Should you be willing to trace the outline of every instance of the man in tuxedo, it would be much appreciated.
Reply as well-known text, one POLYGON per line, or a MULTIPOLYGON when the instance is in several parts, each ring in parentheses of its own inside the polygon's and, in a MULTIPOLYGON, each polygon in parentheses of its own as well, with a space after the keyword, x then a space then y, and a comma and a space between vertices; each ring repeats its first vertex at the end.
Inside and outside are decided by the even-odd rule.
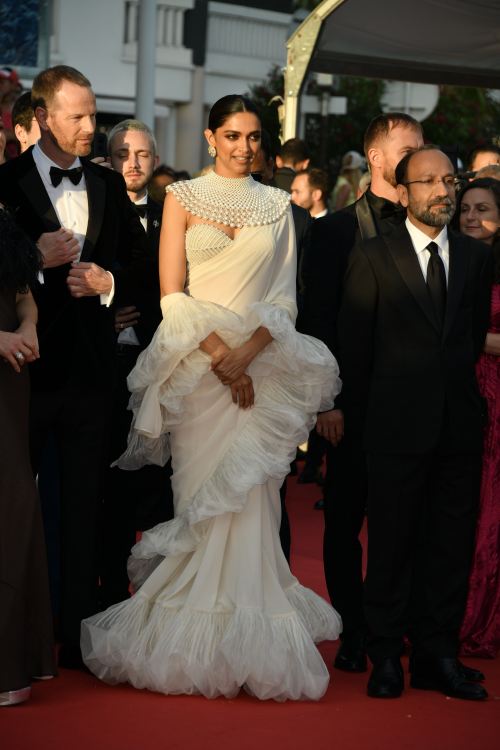
POLYGON ((327 201, 328 177, 325 171, 317 168, 302 170, 296 173, 291 185, 291 199, 294 204, 306 209, 310 214, 313 219, 318 219, 328 215, 327 201))
MULTIPOLYGON (((354 204, 314 222, 307 251, 302 262, 303 304, 298 323, 299 330, 323 340, 338 359, 337 322, 343 279, 348 258, 354 246, 363 239, 385 233, 405 220, 406 212, 400 207, 395 178, 395 167, 405 154, 423 144, 422 128, 418 122, 404 112, 378 115, 369 124, 364 137, 364 148, 372 179, 370 189, 354 204)), ((324 491, 325 526, 324 535, 324 556, 325 576, 331 601, 342 616, 344 631, 334 664, 336 668, 351 672, 364 672, 367 668, 363 598, 362 552, 359 536, 365 516, 366 500, 366 474, 364 453, 356 432, 350 428, 349 405, 344 405, 342 392, 336 400, 336 409, 318 415, 317 432, 327 440, 327 469, 324 491), (344 436, 344 415, 346 426, 344 436)), ((345 384, 345 375, 341 368, 341 376, 345 384)))
MULTIPOLYGON (((141 223, 147 238, 147 249, 152 261, 150 289, 146 295, 139 292, 127 302, 134 303, 118 308, 115 315, 115 329, 118 335, 116 349, 117 378, 114 398, 110 453, 110 463, 119 457, 125 449, 131 421, 131 413, 127 408, 130 395, 127 386, 127 376, 136 363, 138 355, 150 342, 161 320, 158 254, 163 206, 148 196, 148 186, 158 161, 156 141, 149 127, 138 120, 128 119, 116 124, 108 135, 108 151, 112 168, 123 175, 128 195, 140 217, 141 223)), ((108 469, 103 510, 104 519, 102 559, 100 571, 102 601, 106 607, 128 597, 127 559, 135 542, 136 531, 147 529, 173 517, 173 501, 170 480, 170 462, 165 467, 146 466, 136 471, 124 471, 116 467, 108 469)))
POLYGON ((302 139, 296 138, 291 138, 281 146, 280 153, 276 155, 276 167, 272 184, 277 187, 291 193, 291 184, 297 172, 308 168, 310 160, 309 151, 306 144, 302 139))
POLYGON ((475 376, 475 366, 487 333, 491 276, 490 254, 485 245, 447 230, 455 208, 455 185, 452 163, 437 147, 424 146, 404 157, 395 170, 400 203, 407 208, 407 219, 390 233, 368 240, 351 254, 345 278, 338 330, 345 403, 350 405, 352 429, 360 430, 367 456, 369 549, 365 594, 365 611, 369 634, 368 649, 373 668, 367 688, 370 697, 399 697, 404 687, 400 658, 404 634, 409 634, 413 645, 411 687, 439 690, 450 696, 478 700, 488 696, 483 687, 466 679, 457 657, 459 628, 463 617, 479 495, 484 414, 475 376))
POLYGON ((85 160, 90 151, 95 128, 95 98, 89 81, 78 71, 67 66, 57 66, 41 72, 32 83, 32 105, 42 134, 38 144, 0 168, 0 201, 11 209, 19 226, 38 244, 44 258, 39 284, 33 290, 39 312, 40 359, 30 368, 32 386, 30 435, 33 466, 35 474, 49 433, 56 436, 60 485, 61 599, 59 638, 61 642, 60 665, 70 667, 82 666, 79 645, 80 621, 97 610, 97 563, 98 524, 104 468, 107 452, 114 379, 115 341, 112 301, 129 296, 138 283, 147 283, 147 262, 144 233, 138 217, 126 193, 122 176, 85 160))

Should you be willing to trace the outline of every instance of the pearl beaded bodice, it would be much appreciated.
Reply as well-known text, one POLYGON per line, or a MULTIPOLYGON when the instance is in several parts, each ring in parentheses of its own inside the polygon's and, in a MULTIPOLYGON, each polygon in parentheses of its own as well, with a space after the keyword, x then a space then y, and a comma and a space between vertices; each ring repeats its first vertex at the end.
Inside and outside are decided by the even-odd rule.
POLYGON ((202 177, 174 183, 166 187, 166 192, 172 192, 185 209, 193 215, 223 225, 240 228, 244 226, 259 226, 273 223, 283 216, 290 203, 290 195, 284 191, 257 183, 251 176, 239 178, 224 177, 212 171, 202 177))
POLYGON ((201 263, 212 258, 227 247, 232 244, 233 240, 222 230, 212 225, 200 223, 191 226, 186 232, 185 239, 186 257, 189 267, 192 268, 201 263))

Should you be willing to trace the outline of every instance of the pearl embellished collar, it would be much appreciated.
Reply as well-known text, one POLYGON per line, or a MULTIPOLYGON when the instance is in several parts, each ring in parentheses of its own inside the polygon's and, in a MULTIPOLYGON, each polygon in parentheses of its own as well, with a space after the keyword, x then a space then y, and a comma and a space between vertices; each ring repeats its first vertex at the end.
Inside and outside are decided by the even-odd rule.
POLYGON ((290 195, 279 189, 263 185, 249 176, 241 178, 227 178, 212 171, 203 176, 190 180, 173 183, 166 188, 166 192, 172 192, 188 212, 198 217, 231 227, 258 226, 273 223, 282 217, 290 204, 290 195))

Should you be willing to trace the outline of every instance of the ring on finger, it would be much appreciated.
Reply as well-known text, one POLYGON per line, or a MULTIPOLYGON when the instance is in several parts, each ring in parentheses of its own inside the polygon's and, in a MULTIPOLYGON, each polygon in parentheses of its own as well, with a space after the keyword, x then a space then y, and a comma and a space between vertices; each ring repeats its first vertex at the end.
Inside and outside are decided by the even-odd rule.
POLYGON ((16 352, 15 352, 14 356, 19 362, 23 362, 25 359, 25 357, 22 352, 18 351, 16 352))

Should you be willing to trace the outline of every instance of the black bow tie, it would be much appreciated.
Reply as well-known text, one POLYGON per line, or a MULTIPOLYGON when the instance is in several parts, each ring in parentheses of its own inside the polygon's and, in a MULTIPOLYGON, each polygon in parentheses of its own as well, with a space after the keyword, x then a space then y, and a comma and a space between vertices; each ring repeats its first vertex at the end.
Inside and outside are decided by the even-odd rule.
POLYGON ((56 187, 61 183, 63 177, 66 177, 75 185, 79 184, 82 176, 83 171, 81 166, 71 169, 66 170, 56 167, 52 166, 50 169, 50 178, 53 186, 56 187))
POLYGON ((142 203, 144 204, 134 204, 135 208, 137 212, 141 218, 146 218, 147 212, 147 203, 142 203))

